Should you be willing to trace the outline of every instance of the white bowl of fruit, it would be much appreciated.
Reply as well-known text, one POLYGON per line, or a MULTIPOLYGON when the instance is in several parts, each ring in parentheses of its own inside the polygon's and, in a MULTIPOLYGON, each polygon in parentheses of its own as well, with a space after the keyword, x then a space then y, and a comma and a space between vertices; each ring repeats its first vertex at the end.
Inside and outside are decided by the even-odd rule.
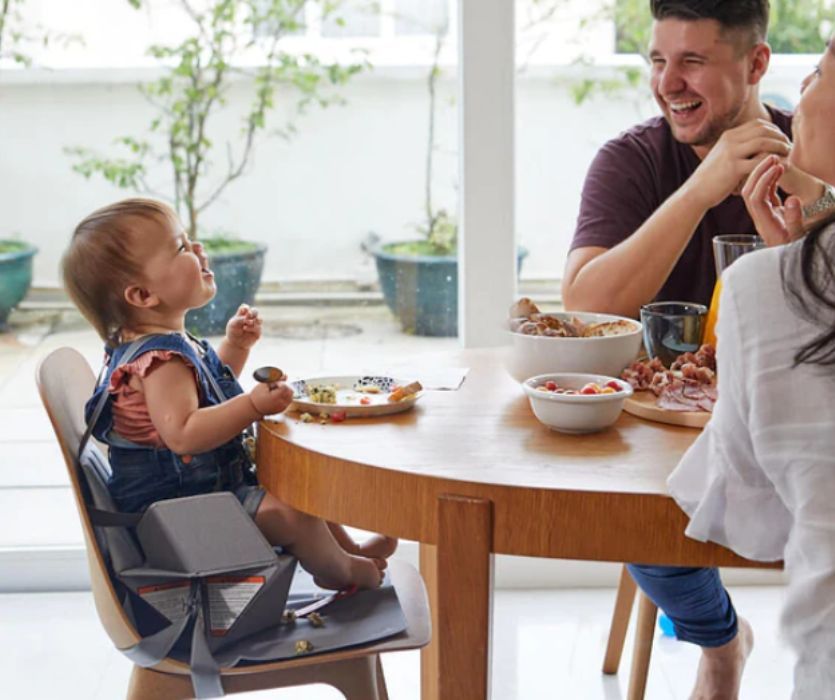
POLYGON ((537 419, 551 429, 559 432, 580 434, 599 431, 613 424, 620 414, 625 400, 634 393, 629 382, 603 375, 578 373, 551 373, 534 376, 524 381, 521 385, 529 399, 532 410, 537 419))

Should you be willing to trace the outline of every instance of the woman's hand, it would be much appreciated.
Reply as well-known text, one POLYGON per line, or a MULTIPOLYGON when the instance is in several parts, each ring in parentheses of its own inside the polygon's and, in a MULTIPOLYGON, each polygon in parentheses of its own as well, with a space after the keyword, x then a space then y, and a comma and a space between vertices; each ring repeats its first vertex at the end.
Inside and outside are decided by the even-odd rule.
POLYGON ((252 403, 258 413, 263 416, 280 413, 287 409, 293 399, 293 390, 285 382, 269 383, 261 383, 255 386, 249 393, 252 403))
POLYGON ((778 184, 786 173, 786 166, 781 163, 778 158, 772 156, 765 159, 752 171, 742 190, 742 195, 756 229, 768 246, 783 245, 803 235, 804 231, 801 200, 795 195, 789 196, 783 204, 777 193, 778 184))
POLYGON ((757 230, 769 246, 785 244, 803 236, 814 222, 804 219, 803 206, 811 203, 823 194, 825 186, 821 180, 787 163, 782 163, 776 156, 770 156, 761 162, 752 172, 742 190, 742 195, 757 230), (790 195, 782 203, 777 193, 778 186, 790 195))
POLYGON ((226 340, 232 347, 248 351, 260 339, 262 322, 257 309, 242 303, 234 316, 228 322, 226 328, 226 340))

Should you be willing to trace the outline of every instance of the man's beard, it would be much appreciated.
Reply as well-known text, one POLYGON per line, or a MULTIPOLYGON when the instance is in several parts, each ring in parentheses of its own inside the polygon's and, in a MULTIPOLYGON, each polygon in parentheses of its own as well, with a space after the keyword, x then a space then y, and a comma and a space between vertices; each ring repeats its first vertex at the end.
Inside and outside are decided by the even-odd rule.
POLYGON ((679 138, 676 133, 680 128, 676 126, 671 120, 668 120, 673 131, 674 135, 679 142, 694 147, 709 147, 714 145, 725 131, 739 125, 739 118, 745 106, 741 103, 723 114, 712 119, 694 136, 686 140, 679 138))

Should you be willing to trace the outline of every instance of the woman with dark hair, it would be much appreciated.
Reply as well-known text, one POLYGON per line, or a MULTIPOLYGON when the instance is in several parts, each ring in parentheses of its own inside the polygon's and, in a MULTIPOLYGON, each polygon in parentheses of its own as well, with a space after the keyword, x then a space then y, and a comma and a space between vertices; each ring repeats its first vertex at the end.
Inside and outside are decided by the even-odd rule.
MULTIPOLYGON (((744 256, 725 272, 718 327, 718 362, 719 398, 711 420, 669 479, 670 493, 691 518, 686 535, 723 544, 746 557, 765 561, 784 560, 789 579, 781 629, 797 655, 793 699, 835 699, 835 222, 835 176, 835 42, 831 39, 817 68, 803 83, 802 94, 793 122, 794 145, 787 162, 767 156, 751 174, 742 193, 759 232, 772 247, 744 256), (791 195, 783 203, 778 195, 778 187, 791 195)), ((714 655, 704 653, 693 698, 737 697, 739 677, 752 642, 749 628, 714 655)))

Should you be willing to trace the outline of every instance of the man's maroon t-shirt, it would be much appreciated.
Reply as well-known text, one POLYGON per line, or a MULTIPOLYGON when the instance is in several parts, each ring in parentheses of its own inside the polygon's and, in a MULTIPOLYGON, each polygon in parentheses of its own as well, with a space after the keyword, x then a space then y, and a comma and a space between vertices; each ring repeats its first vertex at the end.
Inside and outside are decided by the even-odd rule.
MULTIPOLYGON (((664 117, 656 117, 630 129, 603 146, 591 164, 583 189, 580 211, 571 249, 590 246, 612 248, 632 234, 654 213, 656 209, 688 179, 701 162, 691 147, 676 141, 664 117)), ((741 196, 732 195, 706 213, 656 299, 709 303, 716 280, 711 241, 714 236, 722 234, 756 232, 741 196)), ((787 135, 791 137, 791 115, 769 107, 773 122, 787 135)))

